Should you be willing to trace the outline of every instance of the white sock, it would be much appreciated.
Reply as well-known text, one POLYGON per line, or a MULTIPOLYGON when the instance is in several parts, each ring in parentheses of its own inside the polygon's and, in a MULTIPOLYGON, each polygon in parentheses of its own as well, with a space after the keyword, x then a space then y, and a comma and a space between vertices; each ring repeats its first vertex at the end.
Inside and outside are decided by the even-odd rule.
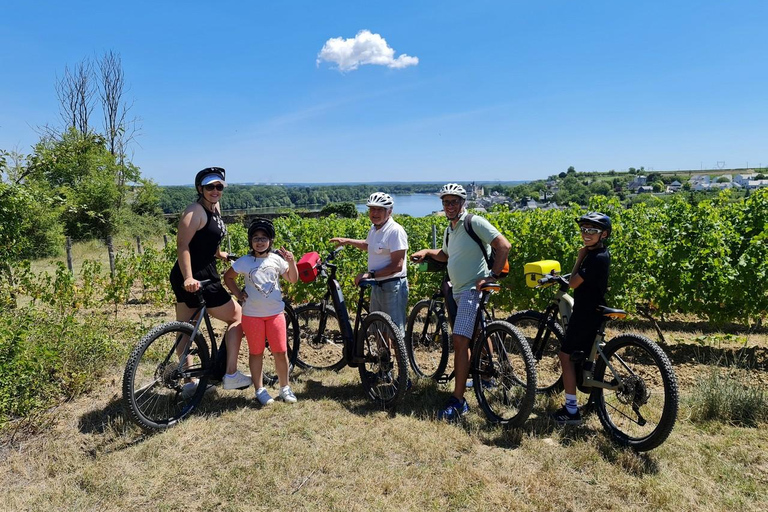
POLYGON ((566 401, 565 405, 567 410, 569 414, 575 414, 578 412, 578 408, 577 399, 576 395, 569 394, 565 394, 566 401))

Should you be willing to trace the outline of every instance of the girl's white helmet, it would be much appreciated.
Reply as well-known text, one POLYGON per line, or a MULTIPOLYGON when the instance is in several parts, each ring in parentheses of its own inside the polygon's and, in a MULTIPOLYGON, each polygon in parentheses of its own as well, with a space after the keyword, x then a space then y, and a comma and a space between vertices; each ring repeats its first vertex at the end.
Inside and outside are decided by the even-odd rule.
POLYGON ((463 186, 455 183, 450 183, 445 185, 440 189, 439 193, 439 197, 442 198, 447 195, 454 195, 466 200, 467 196, 466 191, 463 186))
POLYGON ((381 192, 375 192, 369 196, 366 206, 371 207, 371 206, 375 207, 392 208, 394 204, 393 198, 388 194, 381 192))

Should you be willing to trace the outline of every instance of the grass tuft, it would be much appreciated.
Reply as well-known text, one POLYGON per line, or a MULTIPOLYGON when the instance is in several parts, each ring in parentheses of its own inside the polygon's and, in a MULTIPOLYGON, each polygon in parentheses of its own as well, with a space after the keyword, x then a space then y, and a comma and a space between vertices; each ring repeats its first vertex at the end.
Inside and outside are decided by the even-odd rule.
POLYGON ((747 373, 734 367, 724 369, 713 367, 698 383, 694 388, 690 400, 692 421, 700 422, 711 421, 718 421, 739 426, 755 427, 759 424, 768 420, 768 393, 765 386, 759 383, 755 384, 747 373))

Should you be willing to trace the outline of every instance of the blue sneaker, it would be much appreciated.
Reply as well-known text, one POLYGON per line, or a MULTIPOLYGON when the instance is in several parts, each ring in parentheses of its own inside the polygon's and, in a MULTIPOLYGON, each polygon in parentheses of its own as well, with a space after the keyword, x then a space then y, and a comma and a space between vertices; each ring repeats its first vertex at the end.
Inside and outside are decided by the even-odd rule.
POLYGON ((438 420, 443 420, 451 422, 456 421, 461 417, 467 414, 469 410, 469 407, 466 399, 460 400, 453 396, 451 396, 445 408, 438 412, 438 420))

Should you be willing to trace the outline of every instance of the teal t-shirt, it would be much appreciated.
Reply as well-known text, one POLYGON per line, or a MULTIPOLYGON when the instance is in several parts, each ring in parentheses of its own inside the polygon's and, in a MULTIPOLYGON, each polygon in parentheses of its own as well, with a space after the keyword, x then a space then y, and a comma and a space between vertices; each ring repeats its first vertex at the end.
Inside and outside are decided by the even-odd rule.
MULTIPOLYGON (((463 211, 455 228, 451 227, 450 222, 444 234, 442 251, 448 256, 448 263, 447 268, 449 277, 453 285, 454 293, 466 291, 474 287, 477 280, 482 277, 487 277, 490 273, 479 246, 469 235, 464 227, 464 222, 467 212, 463 211)), ((476 215, 472 219, 472 226, 475 232, 486 245, 486 253, 490 254, 490 243, 501 233, 487 220, 476 215)))

